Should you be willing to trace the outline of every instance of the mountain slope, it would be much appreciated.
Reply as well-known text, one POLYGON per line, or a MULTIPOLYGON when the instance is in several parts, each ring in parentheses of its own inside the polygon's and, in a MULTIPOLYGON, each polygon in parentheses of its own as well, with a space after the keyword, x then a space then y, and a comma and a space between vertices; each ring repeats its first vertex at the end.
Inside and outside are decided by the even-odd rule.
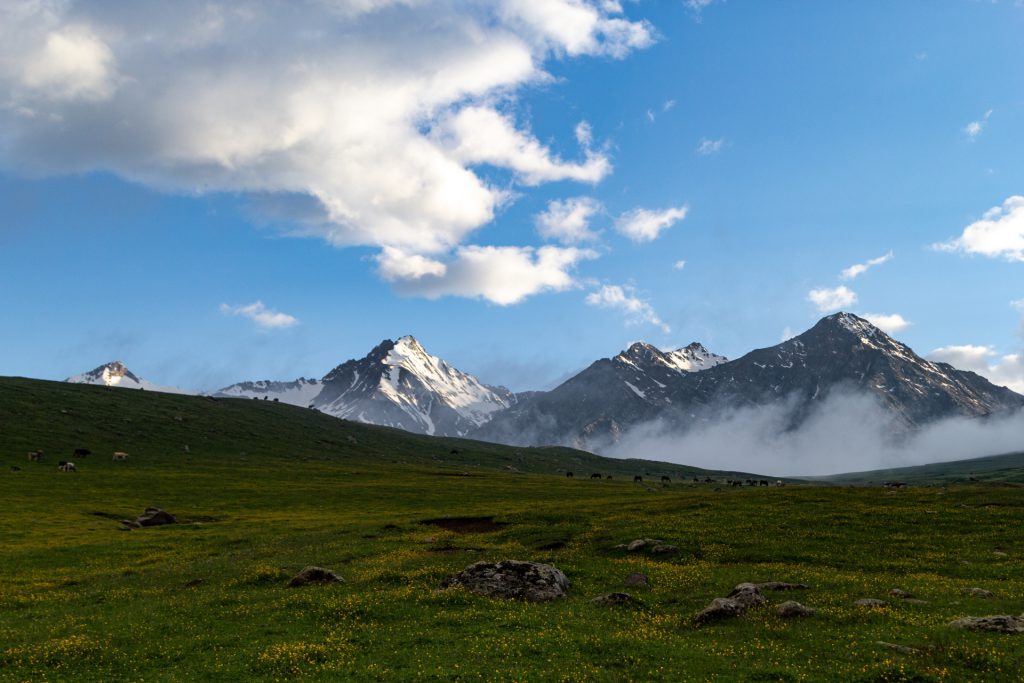
POLYGON ((430 355, 414 337, 406 336, 395 341, 384 340, 362 359, 346 361, 332 370, 321 380, 301 379, 291 382, 260 381, 235 384, 213 393, 217 397, 267 398, 294 405, 313 408, 333 416, 367 423, 394 427, 417 433, 433 435, 461 436, 485 423, 495 413, 516 403, 516 396, 505 388, 486 386, 471 375, 460 371, 438 357, 430 355))
POLYGON ((193 393, 179 388, 158 385, 144 380, 133 373, 120 361, 112 361, 87 372, 67 378, 65 382, 77 384, 87 384, 103 386, 154 391, 166 393, 185 394, 193 393))
POLYGON ((601 359, 554 389, 534 395, 499 415, 473 435, 482 438, 511 443, 591 443, 596 440, 617 439, 625 428, 671 406, 673 387, 687 375, 698 374, 726 362, 727 358, 712 353, 696 342, 675 351, 664 352, 646 343, 637 342, 611 359, 601 359))
POLYGON ((736 360, 719 363, 703 371, 674 374, 664 371, 664 354, 646 345, 636 345, 613 359, 599 361, 555 389, 519 403, 479 431, 478 436, 508 443, 535 444, 567 444, 591 450, 618 440, 626 429, 657 418, 681 431, 700 421, 713 420, 721 411, 780 403, 788 407, 790 428, 799 426, 819 402, 838 391, 864 392, 876 398, 903 428, 912 428, 937 419, 954 416, 980 417, 1024 407, 1023 397, 976 374, 926 360, 867 321, 849 313, 839 313, 822 319, 807 332, 773 347, 753 351, 736 360))

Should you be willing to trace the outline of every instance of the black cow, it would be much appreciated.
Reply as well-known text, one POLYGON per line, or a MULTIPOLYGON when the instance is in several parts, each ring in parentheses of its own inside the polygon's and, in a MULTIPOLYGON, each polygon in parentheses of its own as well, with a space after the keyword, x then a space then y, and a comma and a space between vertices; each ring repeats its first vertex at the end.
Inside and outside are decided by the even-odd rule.
POLYGON ((597 479, 599 480, 603 478, 603 476, 599 473, 593 473, 590 477, 593 481, 593 479, 597 479))
POLYGON ((461 453, 461 452, 458 448, 454 448, 450 450, 450 454, 453 455, 457 455, 461 453))
POLYGON ((740 487, 742 486, 742 482, 738 480, 736 480, 732 482, 732 486, 735 487, 740 487))
POLYGON ((633 479, 634 483, 639 483, 643 481, 643 477, 640 475, 635 475, 633 479))
POLYGON ((761 485, 759 486, 765 487, 769 486, 769 482, 766 480, 760 480, 759 484, 761 485))
POLYGON ((671 482, 671 478, 668 476, 662 475, 660 479, 662 483, 663 482, 671 482))
POLYGON ((92 454, 91 450, 84 448, 76 448, 74 451, 73 456, 77 458, 83 458, 88 456, 92 454))
POLYGON ((714 482, 714 480, 709 477, 707 477, 704 479, 704 483, 709 484, 715 483, 714 482))
POLYGON ((570 471, 566 473, 566 477, 568 478, 572 478, 574 477, 574 473, 571 471, 570 471))
POLYGON ((612 475, 607 475, 606 478, 607 480, 611 480, 613 478, 612 475))
POLYGON ((692 481, 694 482, 692 483, 700 483, 700 481, 698 477, 693 477, 692 481))

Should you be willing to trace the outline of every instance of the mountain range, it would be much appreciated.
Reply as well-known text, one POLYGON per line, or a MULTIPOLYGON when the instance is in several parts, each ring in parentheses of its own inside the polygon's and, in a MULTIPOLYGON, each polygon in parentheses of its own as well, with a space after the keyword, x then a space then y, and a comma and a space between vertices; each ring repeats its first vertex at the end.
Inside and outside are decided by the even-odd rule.
MULTIPOLYGON (((874 397, 903 429, 911 429, 950 416, 982 417, 1024 408, 1024 397, 977 374, 927 360, 864 319, 846 312, 825 317, 807 332, 772 347, 755 350, 731 362, 696 342, 668 352, 639 341, 612 358, 601 359, 550 391, 515 393, 504 387, 487 385, 430 353, 412 336, 383 341, 362 359, 343 362, 320 379, 245 381, 209 393, 214 396, 273 400, 314 409, 337 417, 430 435, 467 437, 520 445, 562 444, 590 450, 618 440, 628 429, 657 418, 683 430, 724 410, 784 403, 791 427, 798 427, 820 402, 839 391, 858 391, 874 397)), ((150 384, 129 371, 122 362, 114 362, 66 381, 181 393, 185 391, 150 384)))

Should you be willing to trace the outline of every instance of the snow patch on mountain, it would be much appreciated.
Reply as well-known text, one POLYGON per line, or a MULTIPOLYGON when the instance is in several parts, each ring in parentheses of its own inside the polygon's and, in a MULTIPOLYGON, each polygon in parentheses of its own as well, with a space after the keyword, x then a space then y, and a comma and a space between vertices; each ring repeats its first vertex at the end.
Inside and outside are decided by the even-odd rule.
POLYGON ((87 372, 67 378, 64 382, 141 390, 187 395, 191 395, 195 393, 179 388, 159 385, 145 380, 132 373, 122 361, 112 361, 87 372))

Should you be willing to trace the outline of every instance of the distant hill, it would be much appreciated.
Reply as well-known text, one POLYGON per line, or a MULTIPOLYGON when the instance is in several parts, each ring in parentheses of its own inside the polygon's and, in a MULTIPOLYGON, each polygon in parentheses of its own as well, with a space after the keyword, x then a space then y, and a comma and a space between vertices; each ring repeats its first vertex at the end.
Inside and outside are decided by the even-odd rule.
POLYGON ((315 410, 262 400, 177 395, 148 391, 115 391, 99 386, 0 376, 0 463, 22 465, 28 451, 42 449, 51 462, 70 458, 74 448, 88 448, 97 463, 108 461, 113 450, 127 451, 131 458, 183 464, 202 458, 276 458, 284 463, 297 459, 335 460, 347 463, 359 462, 418 464, 456 475, 474 468, 562 475, 569 471, 585 478, 596 472, 619 477, 710 477, 717 478, 761 477, 755 474, 707 470, 671 463, 607 458, 563 447, 514 447, 464 439, 418 435, 395 429, 342 420, 315 410))
POLYGON ((1024 452, 1013 453, 917 466, 840 474, 831 476, 809 478, 816 481, 839 484, 880 484, 886 482, 904 482, 910 484, 1001 483, 1024 484, 1024 452))

